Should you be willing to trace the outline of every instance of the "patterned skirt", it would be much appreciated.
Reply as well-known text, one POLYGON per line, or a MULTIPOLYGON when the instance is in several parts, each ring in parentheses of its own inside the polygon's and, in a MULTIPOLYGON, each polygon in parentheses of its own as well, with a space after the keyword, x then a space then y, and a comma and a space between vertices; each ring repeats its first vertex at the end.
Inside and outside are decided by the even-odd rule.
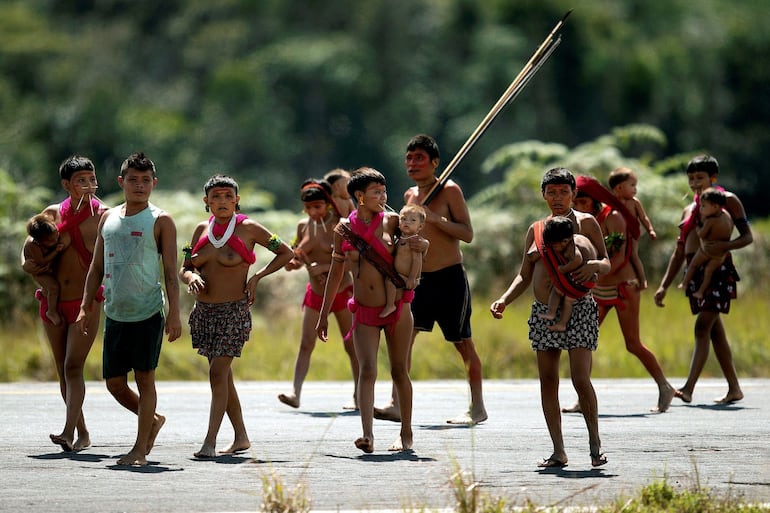
POLYGON ((192 347, 198 350, 198 353, 210 359, 223 356, 240 357, 243 346, 249 337, 252 326, 250 308, 246 298, 238 301, 226 303, 204 303, 197 300, 190 314, 189 322, 192 340, 192 347))
MULTIPOLYGON (((567 350, 578 348, 586 348, 592 351, 597 350, 599 329, 598 318, 598 307, 590 293, 574 303, 571 317, 564 332, 551 331, 548 327, 557 321, 542 319, 538 315, 548 311, 548 305, 535 301, 532 306, 531 315, 528 321, 529 329, 529 337, 533 351, 543 351, 556 349, 567 350)), ((557 318, 561 314, 557 311, 557 318)))

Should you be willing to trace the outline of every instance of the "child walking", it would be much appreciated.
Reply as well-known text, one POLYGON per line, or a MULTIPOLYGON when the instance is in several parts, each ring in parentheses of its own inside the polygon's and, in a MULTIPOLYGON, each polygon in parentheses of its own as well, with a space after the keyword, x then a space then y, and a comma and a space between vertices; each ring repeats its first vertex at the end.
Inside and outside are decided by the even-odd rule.
POLYGON ((130 155, 122 164, 118 183, 124 192, 125 202, 105 212, 100 219, 93 259, 87 275, 83 299, 76 324, 81 331, 87 330, 90 316, 95 315, 93 304, 100 286, 104 280, 105 299, 105 321, 103 347, 103 373, 108 391, 124 407, 138 415, 138 425, 135 443, 128 453, 117 460, 118 465, 148 465, 146 459, 166 418, 156 413, 157 398, 154 373, 159 359, 164 328, 170 343, 180 337, 179 288, 176 267, 177 244, 175 223, 169 214, 149 202, 150 194, 157 184, 155 165, 143 152, 130 155), (169 313, 164 317, 164 296, 161 284, 161 263, 167 300, 169 313), (128 386, 128 373, 133 369, 138 394, 128 386))

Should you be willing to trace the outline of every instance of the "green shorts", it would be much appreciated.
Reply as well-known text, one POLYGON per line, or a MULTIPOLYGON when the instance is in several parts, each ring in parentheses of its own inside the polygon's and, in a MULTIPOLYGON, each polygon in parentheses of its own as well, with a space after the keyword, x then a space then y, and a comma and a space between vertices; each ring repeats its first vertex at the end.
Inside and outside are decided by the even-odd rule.
POLYGON ((165 322, 164 315, 160 312, 146 320, 135 322, 120 322, 106 316, 103 341, 103 378, 106 379, 126 375, 132 370, 139 371, 149 371, 157 368, 160 354, 165 322))

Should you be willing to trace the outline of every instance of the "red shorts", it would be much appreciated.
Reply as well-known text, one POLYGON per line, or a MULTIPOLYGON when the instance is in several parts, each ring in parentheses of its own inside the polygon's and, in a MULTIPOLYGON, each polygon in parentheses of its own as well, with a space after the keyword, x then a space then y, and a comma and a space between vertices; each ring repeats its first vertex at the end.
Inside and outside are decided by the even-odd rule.
MULTIPOLYGON (((317 294, 313 291, 310 283, 308 283, 306 289, 306 293, 303 300, 302 307, 308 307, 317 311, 321 310, 323 303, 323 296, 317 294)), ((351 284, 349 287, 339 292, 334 299, 330 310, 332 314, 347 308, 348 299, 352 296, 353 288, 351 284)))
MULTIPOLYGON (((64 301, 59 301, 57 312, 65 319, 67 324, 72 324, 76 321, 83 298, 64 301)), ((41 288, 35 291, 35 297, 40 303, 39 316, 45 323, 52 324, 46 315, 48 308, 48 302, 47 297, 41 288)), ((98 302, 103 302, 105 298, 103 294, 104 287, 100 286, 95 299, 98 302)))
POLYGON ((396 311, 383 318, 378 316, 384 307, 371 307, 363 306, 355 302, 355 298, 351 298, 348 302, 348 307, 354 315, 353 326, 350 331, 358 324, 362 324, 370 326, 392 326, 396 324, 400 318, 403 303, 410 304, 414 297, 414 290, 404 290, 402 297, 396 304, 396 311))

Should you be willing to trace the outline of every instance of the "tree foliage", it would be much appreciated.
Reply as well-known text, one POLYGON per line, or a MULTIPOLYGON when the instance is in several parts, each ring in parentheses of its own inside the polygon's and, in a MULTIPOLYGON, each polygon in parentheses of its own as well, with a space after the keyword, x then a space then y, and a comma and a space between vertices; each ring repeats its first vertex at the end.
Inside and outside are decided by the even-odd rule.
POLYGON ((496 177, 475 172, 490 152, 514 141, 543 140, 575 147, 613 129, 638 123, 660 127, 668 142, 665 153, 674 154, 704 150, 720 158, 726 178, 745 199, 750 213, 765 216, 770 210, 758 191, 770 184, 760 152, 769 142, 770 68, 762 65, 770 52, 770 34, 764 27, 770 8, 765 0, 718 0, 654 2, 593 0, 574 5, 563 0, 509 2, 500 0, 374 0, 355 4, 334 0, 326 2, 168 0, 164 2, 113 0, 10 0, 0 4, 0 26, 5 34, 0 59, 0 163, 19 181, 59 189, 54 170, 63 157, 79 151, 96 161, 105 191, 115 192, 114 176, 122 157, 139 148, 147 152, 176 187, 194 191, 213 171, 225 171, 272 193, 279 207, 292 201, 297 183, 332 168, 367 165, 383 170, 397 192, 409 185, 401 163, 404 142, 417 131, 435 135, 443 148, 445 162, 460 147, 547 33, 569 8, 575 7, 564 28, 562 44, 519 99, 496 122, 457 170, 467 191, 476 193, 496 177))
POLYGON ((468 250, 472 257, 498 259, 496 270, 510 264, 506 241, 539 212, 537 183, 545 167, 557 162, 599 176, 623 162, 640 172, 640 195, 657 217, 682 207, 688 193, 679 173, 686 157, 699 150, 715 154, 722 165, 721 180, 741 196, 752 219, 770 214, 763 192, 770 186, 762 152, 770 143, 770 70, 769 3, 764 0, 719 0, 647 2, 636 0, 589 0, 576 4, 562 0, 379 0, 355 3, 339 1, 149 0, 10 0, 0 3, 0 168, 16 203, 2 211, 4 260, 12 269, 23 234, 23 221, 50 200, 62 198, 56 167, 68 154, 83 153, 96 162, 102 195, 118 193, 115 177, 121 160, 132 151, 145 150, 158 164, 160 188, 197 195, 204 180, 216 171, 231 174, 258 199, 259 209, 295 209, 297 187, 307 176, 319 176, 331 168, 376 167, 387 175, 393 207, 410 182, 403 171, 404 143, 417 132, 433 134, 442 146, 444 164, 460 148, 551 28, 572 7, 560 46, 519 98, 502 113, 452 175, 472 200, 476 225, 491 219, 487 241, 500 241, 500 249, 474 244, 468 250))

